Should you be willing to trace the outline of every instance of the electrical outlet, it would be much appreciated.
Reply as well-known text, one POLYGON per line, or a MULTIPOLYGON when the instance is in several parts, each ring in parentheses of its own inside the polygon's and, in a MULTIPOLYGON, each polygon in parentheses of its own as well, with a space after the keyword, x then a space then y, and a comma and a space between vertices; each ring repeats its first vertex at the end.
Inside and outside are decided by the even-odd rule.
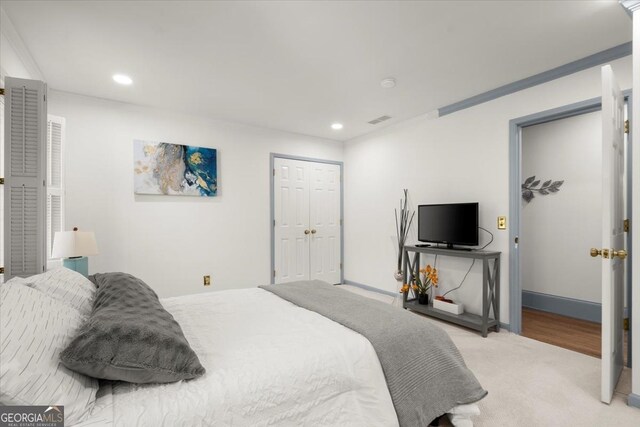
POLYGON ((211 284, 211 280, 210 275, 207 275, 203 276, 203 285, 206 286, 210 286, 211 284))
POLYGON ((506 216, 498 216, 497 223, 497 228, 501 230, 503 230, 507 228, 507 221, 506 216))

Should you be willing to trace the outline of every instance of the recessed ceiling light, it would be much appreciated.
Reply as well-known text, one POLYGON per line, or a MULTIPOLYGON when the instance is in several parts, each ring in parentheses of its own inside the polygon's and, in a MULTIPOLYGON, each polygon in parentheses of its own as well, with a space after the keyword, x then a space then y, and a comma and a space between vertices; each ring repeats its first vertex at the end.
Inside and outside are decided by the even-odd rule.
POLYGON ((132 84, 132 80, 129 76, 122 74, 117 74, 113 75, 113 80, 118 83, 124 85, 130 85, 132 84))
POLYGON ((392 88, 396 86, 396 80, 393 78, 386 78, 381 81, 381 87, 386 88, 392 88))
POLYGON ((331 126, 332 129, 337 130, 341 130, 343 128, 343 124, 339 123, 333 123, 331 126))

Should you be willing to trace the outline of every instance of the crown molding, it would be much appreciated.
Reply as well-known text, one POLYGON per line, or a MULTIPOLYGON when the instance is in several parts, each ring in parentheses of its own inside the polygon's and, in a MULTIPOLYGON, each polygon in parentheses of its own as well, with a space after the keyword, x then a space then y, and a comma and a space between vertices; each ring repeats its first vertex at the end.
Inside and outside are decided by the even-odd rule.
POLYGON ((632 54, 632 42, 628 42, 609 49, 604 50, 575 61, 560 66, 526 78, 513 82, 443 107, 438 109, 438 116, 440 117, 468 108, 526 89, 597 66, 628 56, 632 54))
POLYGON ((36 63, 20 35, 19 34, 4 9, 0 6, 0 31, 14 50, 32 79, 46 81, 43 74, 36 63))
POLYGON ((633 12, 640 10, 640 0, 619 0, 619 4, 625 9, 629 16, 632 16, 633 12))

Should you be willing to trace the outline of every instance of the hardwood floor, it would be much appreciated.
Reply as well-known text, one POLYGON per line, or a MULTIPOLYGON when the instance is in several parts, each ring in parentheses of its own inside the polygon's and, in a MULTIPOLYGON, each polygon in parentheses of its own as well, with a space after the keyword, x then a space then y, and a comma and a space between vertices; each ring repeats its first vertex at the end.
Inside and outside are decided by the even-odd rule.
POLYGON ((575 351, 595 357, 600 358, 601 354, 601 325, 598 323, 590 322, 573 318, 531 309, 522 308, 522 335, 526 337, 575 351))
MULTIPOLYGON (((599 358, 601 357, 601 324, 582 320, 569 317, 522 307, 522 336, 599 358)), ((623 360, 626 367, 627 363, 628 331, 623 331, 623 360)))

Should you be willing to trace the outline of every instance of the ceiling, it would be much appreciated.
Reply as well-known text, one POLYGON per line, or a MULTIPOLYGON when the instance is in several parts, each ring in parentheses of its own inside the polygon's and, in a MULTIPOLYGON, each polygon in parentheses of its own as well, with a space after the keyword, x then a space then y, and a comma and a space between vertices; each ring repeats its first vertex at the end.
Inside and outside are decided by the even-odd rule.
POLYGON ((331 2, 279 1, 245 2, 138 1, 2 1, 2 6, 50 86, 54 89, 138 104, 174 109, 211 117, 343 141, 424 113, 491 89, 564 64, 631 40, 631 21, 617 1, 476 1, 408 2, 358 1, 331 2), (116 85, 110 77, 117 72, 132 76, 134 83, 128 87, 116 85), (398 81, 394 89, 383 89, 379 82, 390 75, 398 81), (366 122, 385 114, 393 119, 374 126, 366 122), (336 121, 345 125, 339 132, 329 127, 336 121))

